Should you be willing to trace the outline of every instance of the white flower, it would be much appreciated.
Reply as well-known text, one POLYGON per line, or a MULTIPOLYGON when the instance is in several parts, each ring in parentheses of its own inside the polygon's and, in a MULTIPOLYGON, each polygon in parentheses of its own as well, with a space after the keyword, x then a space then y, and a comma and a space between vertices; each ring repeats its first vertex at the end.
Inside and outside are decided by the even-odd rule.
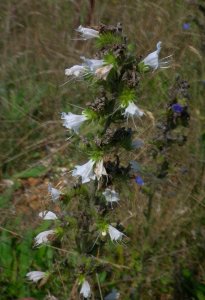
POLYGON ((44 211, 39 213, 39 217, 43 218, 43 220, 54 220, 58 219, 55 213, 54 213, 50 211, 44 211))
POLYGON ((156 46, 157 50, 151 53, 146 57, 145 58, 142 62, 144 62, 145 65, 150 67, 151 68, 155 70, 158 68, 166 68, 170 67, 168 65, 170 62, 171 61, 167 58, 170 58, 172 55, 166 57, 162 59, 159 59, 159 54, 161 50, 161 46, 162 42, 160 41, 159 41, 156 46))
POLYGON ((114 202, 118 202, 120 200, 119 195, 115 190, 112 190, 108 188, 107 187, 103 193, 102 193, 105 197, 107 202, 110 202, 112 204, 114 202))
POLYGON ((108 227, 108 232, 112 241, 119 241, 117 240, 121 241, 124 234, 112 226, 110 224, 108 227))
POLYGON ((80 293, 81 294, 82 294, 84 298, 89 298, 91 296, 91 292, 90 283, 89 285, 88 281, 84 280, 84 281, 81 288, 80 293))
POLYGON ((113 67, 113 65, 111 64, 104 66, 96 69, 95 74, 98 79, 106 80, 108 75, 110 71, 113 67))
POLYGON ((95 73, 95 71, 99 68, 101 68, 104 64, 105 66, 105 61, 100 59, 88 59, 83 56, 79 57, 84 61, 85 65, 86 66, 88 67, 90 71, 95 73))
POLYGON ((93 180, 95 179, 95 175, 93 171, 93 167, 95 163, 96 162, 91 159, 85 164, 81 166, 75 166, 75 168, 72 173, 72 176, 76 177, 77 176, 81 176, 82 178, 82 183, 86 183, 90 181, 92 178, 93 180))
POLYGON ((106 63, 104 60, 100 59, 88 59, 83 56, 81 56, 81 58, 84 62, 84 66, 86 70, 91 72, 92 73, 99 79, 106 80, 107 77, 110 71, 113 67, 113 65, 111 64, 106 65, 106 63))
POLYGON ((94 171, 98 180, 99 181, 103 175, 108 176, 108 175, 105 168, 104 168, 103 164, 103 160, 101 160, 96 163, 96 167, 94 171))
POLYGON ((140 117, 144 115, 144 112, 137 107, 133 102, 129 102, 129 104, 125 110, 125 112, 123 113, 125 117, 134 116, 140 117))
POLYGON ((49 239, 48 239, 50 235, 54 235, 55 233, 55 231, 53 230, 47 230, 49 231, 44 231, 40 233, 34 238, 35 242, 34 246, 39 246, 41 244, 45 244, 49 242, 49 239))
POLYGON ((87 120, 87 118, 84 114, 80 115, 74 114, 70 112, 67 113, 67 115, 64 111, 61 115, 61 119, 64 120, 63 125, 65 127, 69 129, 71 129, 76 133, 78 133, 80 127, 83 122, 87 120))
POLYGON ((48 187, 48 191, 51 195, 52 201, 54 202, 58 201, 61 193, 58 189, 53 188, 51 184, 49 182, 48 187))
POLYGON ((47 274, 46 272, 37 271, 33 271, 28 273, 27 272, 26 276, 28 279, 36 283, 37 282, 43 278, 45 278, 47 274))
POLYGON ((86 70, 85 66, 79 65, 74 65, 73 67, 65 69, 65 75, 68 76, 80 77, 84 75, 85 75, 86 70))
POLYGON ((84 41, 85 40, 86 40, 94 38, 99 37, 99 32, 95 30, 90 28, 86 28, 80 25, 76 30, 77 32, 81 33, 81 35, 84 41))

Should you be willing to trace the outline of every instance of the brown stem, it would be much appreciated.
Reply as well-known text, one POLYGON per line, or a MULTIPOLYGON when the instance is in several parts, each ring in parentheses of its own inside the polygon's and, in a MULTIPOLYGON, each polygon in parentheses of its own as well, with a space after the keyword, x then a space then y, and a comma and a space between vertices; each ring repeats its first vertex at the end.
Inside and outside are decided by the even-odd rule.
POLYGON ((87 25, 91 25, 93 19, 95 4, 95 0, 89 0, 90 4, 89 13, 88 11, 87 25))

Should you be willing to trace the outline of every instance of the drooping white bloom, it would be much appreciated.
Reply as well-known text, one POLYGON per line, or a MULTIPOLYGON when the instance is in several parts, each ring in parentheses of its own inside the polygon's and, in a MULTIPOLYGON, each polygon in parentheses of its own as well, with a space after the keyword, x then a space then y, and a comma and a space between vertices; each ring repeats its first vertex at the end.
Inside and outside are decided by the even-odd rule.
POLYGON ((90 71, 95 73, 95 71, 99 68, 103 67, 104 64, 105 66, 105 61, 101 59, 88 59, 83 56, 79 57, 84 61, 85 67, 86 65, 88 69, 89 68, 90 71))
POLYGON ((125 112, 123 113, 125 117, 134 116, 140 117, 144 115, 144 112, 137 107, 133 102, 129 102, 129 104, 125 110, 125 112))
POLYGON ((159 59, 159 54, 161 50, 161 45, 162 43, 163 42, 159 41, 156 46, 157 50, 151 53, 147 56, 145 58, 142 62, 147 66, 155 70, 158 68, 168 68, 170 63, 170 61, 169 59, 172 55, 166 57, 162 59, 159 59))
POLYGON ((46 277, 47 273, 46 272, 36 271, 32 271, 28 273, 27 272, 26 276, 28 279, 36 283, 37 282, 42 279, 46 277))
POLYGON ((77 176, 81 176, 82 180, 82 183, 85 183, 90 182, 91 179, 95 180, 95 175, 93 171, 93 167, 95 163, 96 162, 91 159, 85 164, 81 166, 75 166, 75 168, 72 173, 72 176, 76 177, 77 176))
POLYGON ((63 121, 63 126, 69 129, 71 129, 76 133, 78 133, 80 127, 83 122, 87 120, 87 118, 84 114, 80 115, 74 114, 70 112, 66 113, 64 111, 61 115, 61 119, 65 121, 63 121))
POLYGON ((80 25, 76 30, 77 32, 81 33, 81 36, 83 40, 86 40, 94 38, 99 37, 99 32, 96 30, 89 28, 84 27, 80 25))
POLYGON ((88 59, 83 56, 81 56, 81 58, 84 62, 84 66, 88 73, 88 71, 89 71, 95 75, 99 79, 106 80, 107 77, 110 71, 113 67, 113 65, 111 64, 106 64, 106 62, 104 60, 100 59, 88 59))
POLYGON ((104 66, 96 69, 95 74, 98 79, 106 80, 108 75, 110 71, 113 67, 113 65, 111 64, 104 66))
POLYGON ((108 176, 108 175, 105 168, 104 169, 103 160, 101 160, 96 163, 96 167, 94 171, 98 180, 99 181, 103 175, 108 176))
POLYGON ((107 202, 110 202, 111 204, 115 202, 118 202, 120 200, 119 195, 115 190, 112 190, 108 188, 107 187, 103 193, 102 193, 105 197, 107 202))
POLYGON ((39 217, 40 217, 44 220, 54 220, 58 219, 58 218, 55 213, 54 213, 50 211, 44 211, 39 213, 39 217))
POLYGON ((84 75, 85 75, 86 71, 86 70, 85 66, 79 65, 74 65, 73 67, 65 69, 65 75, 68 76, 80 77, 84 75))
POLYGON ((89 298, 91 295, 91 289, 90 285, 87 280, 84 280, 80 291, 80 294, 82 294, 84 298, 89 298))
POLYGON ((34 246, 38 246, 42 244, 45 244, 49 242, 49 239, 48 239, 50 235, 54 235, 55 233, 55 231, 53 230, 47 230, 49 231, 44 231, 40 233, 34 238, 35 242, 34 246))
POLYGON ((48 187, 48 191, 50 194, 53 202, 54 202, 58 201, 61 193, 58 189, 53 188, 51 184, 49 182, 48 187))
POLYGON ((117 240, 121 241, 124 234, 118 230, 114 227, 110 225, 108 227, 108 232, 112 241, 119 241, 117 240))

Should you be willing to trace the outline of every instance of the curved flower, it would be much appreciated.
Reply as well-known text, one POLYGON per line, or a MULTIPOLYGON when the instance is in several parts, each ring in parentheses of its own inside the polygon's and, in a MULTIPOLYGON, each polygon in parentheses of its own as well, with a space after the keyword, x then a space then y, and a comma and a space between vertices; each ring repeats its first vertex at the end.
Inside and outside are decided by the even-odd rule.
POLYGON ((176 103, 171 106, 171 107, 173 111, 173 112, 181 114, 179 113, 182 113, 183 109, 183 108, 180 104, 176 103))
POLYGON ((147 56, 145 58, 142 62, 147 66, 155 70, 158 68, 168 68, 169 66, 170 60, 167 58, 170 58, 172 55, 166 57, 162 59, 159 59, 159 54, 161 50, 161 46, 162 42, 160 41, 159 41, 156 46, 157 50, 151 53, 147 56))
POLYGON ((54 202, 58 201, 61 193, 58 189, 53 188, 51 184, 49 182, 48 187, 48 191, 50 194, 53 202, 54 202))
POLYGON ((112 241, 119 241, 117 240, 121 241, 124 234, 118 230, 114 227, 110 225, 108 227, 108 232, 112 241))
POLYGON ((84 280, 80 291, 80 294, 82 294, 84 298, 89 298, 91 295, 91 290, 90 285, 87 280, 84 280))
POLYGON ((102 193, 105 197, 107 202, 110 202, 112 204, 114 202, 118 202, 120 200, 119 195, 116 191, 115 193, 115 190, 112 190, 108 188, 107 187, 103 193, 102 193))
POLYGON ((86 40, 94 38, 99 37, 99 32, 96 30, 89 28, 84 27, 80 25, 76 30, 76 31, 80 33, 83 40, 86 40))
POLYGON ((54 213, 50 211, 44 211, 39 213, 39 217, 40 217, 44 220, 54 220, 58 219, 55 213, 54 213))
POLYGON ((103 165, 103 160, 101 160, 96 163, 96 167, 94 171, 96 175, 98 181, 100 180, 103 175, 108 176, 108 175, 104 166, 103 165))
POLYGON ((26 276, 28 279, 36 283, 37 282, 42 279, 46 277, 47 275, 47 273, 46 272, 36 271, 32 271, 28 273, 27 272, 26 276))
POLYGON ((66 113, 64 111, 61 115, 61 119, 64 120, 63 125, 65 127, 72 130, 76 133, 78 133, 80 127, 83 122, 87 120, 87 118, 84 114, 80 115, 74 114, 70 112, 66 113))
POLYGON ((144 182, 141 176, 137 175, 139 176, 136 176, 135 181, 139 186, 143 186, 144 184, 144 182))
POLYGON ((144 115, 144 112, 137 107, 134 103, 135 102, 129 102, 129 104, 125 110, 125 112, 123 114, 125 117, 134 116, 140 117, 144 115))
POLYGON ((47 230, 49 231, 44 231, 40 233, 34 238, 35 242, 34 246, 38 246, 42 244, 45 244, 49 242, 49 236, 54 235, 55 233, 55 231, 53 230, 47 230))
POLYGON ((65 75, 68 76, 80 77, 84 75, 85 75, 86 71, 86 70, 85 66, 79 65, 74 65, 73 67, 65 69, 65 75))
POLYGON ((81 166, 75 166, 75 168, 72 173, 72 176, 76 177, 77 176, 81 176, 82 180, 82 183, 85 183, 90 182, 91 179, 95 180, 95 175, 93 171, 93 167, 95 163, 96 162, 91 159, 85 164, 81 166))
POLYGON ((183 23, 182 28, 184 30, 189 30, 191 28, 191 24, 189 23, 183 23))
POLYGON ((86 67, 87 66, 91 72, 95 72, 98 68, 104 67, 102 66, 105 65, 105 61, 101 59, 88 59, 83 56, 79 57, 84 61, 86 67))
POLYGON ((107 77, 110 71, 113 67, 113 65, 111 64, 106 64, 106 62, 104 60, 100 59, 90 59, 86 58, 83 56, 81 56, 81 58, 84 62, 84 68, 88 71, 89 71, 95 75, 99 79, 106 80, 107 77))

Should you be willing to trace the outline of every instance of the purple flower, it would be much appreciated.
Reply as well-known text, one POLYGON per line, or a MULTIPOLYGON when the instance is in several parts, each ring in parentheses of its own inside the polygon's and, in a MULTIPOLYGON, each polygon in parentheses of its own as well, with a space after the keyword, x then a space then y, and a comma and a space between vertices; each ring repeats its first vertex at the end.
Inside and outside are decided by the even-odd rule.
POLYGON ((184 30, 189 30, 191 26, 190 23, 183 23, 182 28, 184 30))
POLYGON ((138 175, 135 179, 135 182, 140 186, 144 185, 144 182, 142 178, 140 178, 142 177, 138 175))
POLYGON ((181 113, 183 110, 183 108, 180 104, 176 103, 172 105, 172 108, 173 112, 177 113, 181 113))

